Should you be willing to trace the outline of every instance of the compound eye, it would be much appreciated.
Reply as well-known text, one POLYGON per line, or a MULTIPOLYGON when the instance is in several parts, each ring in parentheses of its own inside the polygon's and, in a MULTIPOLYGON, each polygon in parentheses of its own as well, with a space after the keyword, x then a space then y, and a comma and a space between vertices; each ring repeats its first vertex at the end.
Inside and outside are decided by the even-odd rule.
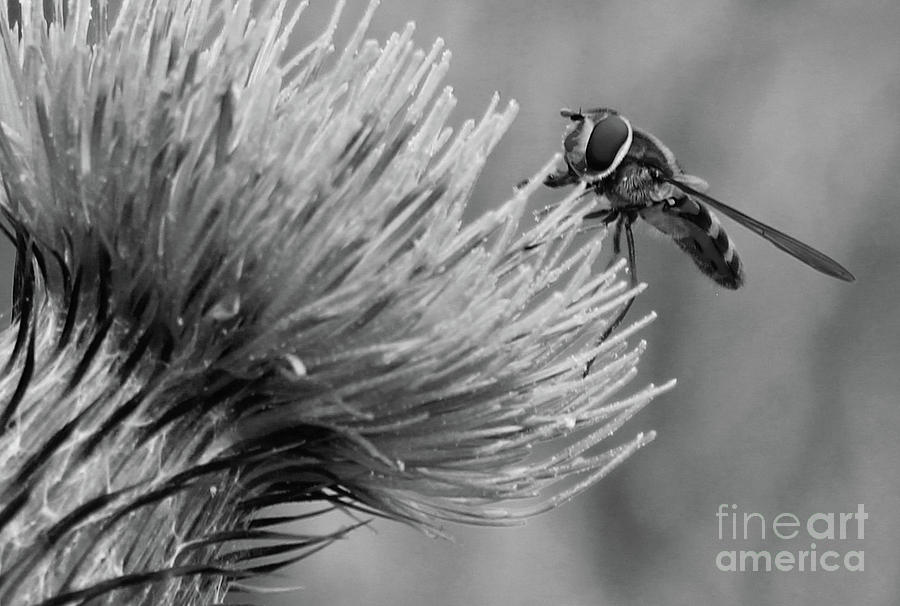
POLYGON ((596 123, 589 138, 585 152, 585 161, 588 168, 598 172, 604 172, 612 168, 622 150, 630 144, 630 128, 627 122, 615 114, 610 114, 602 120, 596 123))

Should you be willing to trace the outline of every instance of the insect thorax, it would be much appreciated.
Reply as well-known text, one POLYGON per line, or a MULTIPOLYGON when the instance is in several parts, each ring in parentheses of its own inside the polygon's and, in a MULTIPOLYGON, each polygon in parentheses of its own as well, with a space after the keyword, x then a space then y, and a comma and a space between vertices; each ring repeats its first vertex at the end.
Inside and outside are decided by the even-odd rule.
POLYGON ((605 195, 610 201, 613 207, 622 209, 627 208, 641 209, 658 204, 678 194, 677 190, 670 184, 658 178, 656 169, 626 158, 613 174, 606 179, 600 187, 595 186, 595 190, 605 195))

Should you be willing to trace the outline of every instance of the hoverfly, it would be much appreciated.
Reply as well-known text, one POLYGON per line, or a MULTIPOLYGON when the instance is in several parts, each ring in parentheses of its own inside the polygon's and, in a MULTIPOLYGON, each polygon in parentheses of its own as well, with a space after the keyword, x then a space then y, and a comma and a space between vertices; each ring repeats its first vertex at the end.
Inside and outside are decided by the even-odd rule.
MULTIPOLYGON (((856 279, 847 269, 823 253, 705 194, 708 185, 700 178, 684 173, 670 149, 652 134, 633 127, 629 120, 613 109, 598 108, 582 111, 561 110, 561 115, 571 121, 564 137, 565 169, 545 177, 544 184, 549 187, 559 187, 584 182, 590 192, 608 201, 609 206, 587 214, 584 219, 599 219, 605 225, 613 224, 613 260, 621 254, 621 235, 625 233, 631 285, 638 285, 632 225, 639 217, 672 239, 689 255, 700 270, 721 286, 730 289, 738 289, 744 282, 742 263, 735 247, 716 217, 707 206, 731 218, 797 259, 824 274, 849 282, 856 279)), ((605 330, 599 341, 604 341, 625 317, 632 303, 632 298, 625 305, 617 317, 605 330)), ((586 377, 594 360, 590 360, 584 372, 586 377)))

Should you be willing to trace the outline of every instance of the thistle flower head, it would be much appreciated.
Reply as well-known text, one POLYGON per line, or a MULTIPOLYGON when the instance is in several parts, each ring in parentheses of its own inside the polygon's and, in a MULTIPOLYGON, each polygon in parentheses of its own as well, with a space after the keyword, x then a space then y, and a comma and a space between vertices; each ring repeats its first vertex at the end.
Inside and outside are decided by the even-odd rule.
POLYGON ((0 604, 181 604, 220 599, 229 583, 306 556, 357 523, 319 537, 280 530, 290 516, 266 514, 271 505, 322 502, 329 508, 386 516, 438 531, 443 521, 503 525, 552 507, 580 492, 653 437, 645 433, 610 449, 595 448, 660 390, 651 386, 623 399, 613 399, 634 376, 642 345, 628 349, 629 330, 593 348, 583 346, 629 297, 615 271, 591 272, 601 241, 572 246, 587 201, 576 191, 523 234, 520 223, 532 185, 470 224, 461 223, 463 209, 486 158, 516 113, 493 99, 482 118, 454 131, 446 125, 455 97, 441 85, 449 57, 438 40, 428 52, 415 48, 411 25, 382 44, 364 40, 370 9, 342 52, 332 50, 333 26, 299 52, 289 52, 288 37, 304 7, 289 13, 286 2, 186 0, 126 1, 114 15, 102 1, 75 0, 45 13, 42 1, 22 2, 21 12, 0 16, 0 170, 3 229, 18 251, 12 324, 0 338, 0 604), (590 377, 581 379, 585 362, 601 353, 590 377))

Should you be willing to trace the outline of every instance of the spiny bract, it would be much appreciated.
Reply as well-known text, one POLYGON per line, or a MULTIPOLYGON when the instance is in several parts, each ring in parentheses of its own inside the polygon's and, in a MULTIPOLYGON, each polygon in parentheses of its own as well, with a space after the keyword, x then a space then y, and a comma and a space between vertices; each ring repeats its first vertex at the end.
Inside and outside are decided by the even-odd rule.
POLYGON ((645 433, 607 451, 593 449, 660 390, 650 387, 617 402, 609 399, 633 378, 642 346, 628 351, 624 333, 594 348, 581 347, 629 296, 613 271, 591 274, 600 243, 570 247, 586 202, 576 191, 523 235, 518 227, 531 186, 474 222, 461 225, 462 209, 488 154, 516 113, 493 102, 482 117, 453 133, 445 124, 455 99, 439 85, 449 60, 439 40, 427 53, 414 47, 411 26, 382 45, 363 39, 371 7, 341 53, 332 52, 333 26, 298 53, 288 51, 288 37, 302 10, 287 12, 285 2, 188 0, 126 1, 114 12, 101 0, 57 1, 52 12, 33 0, 0 16, 0 160, 2 228, 16 248, 13 321, 0 339, 0 604, 187 604, 216 602, 237 581, 303 557, 376 514, 438 531, 443 520, 503 525, 552 507, 578 493, 653 437, 645 433), (321 536, 281 525, 306 513, 272 513, 271 506, 311 502, 349 513, 348 525, 321 536), (595 373, 582 381, 582 366, 599 351, 595 373), (556 437, 556 449, 532 449, 556 437))

